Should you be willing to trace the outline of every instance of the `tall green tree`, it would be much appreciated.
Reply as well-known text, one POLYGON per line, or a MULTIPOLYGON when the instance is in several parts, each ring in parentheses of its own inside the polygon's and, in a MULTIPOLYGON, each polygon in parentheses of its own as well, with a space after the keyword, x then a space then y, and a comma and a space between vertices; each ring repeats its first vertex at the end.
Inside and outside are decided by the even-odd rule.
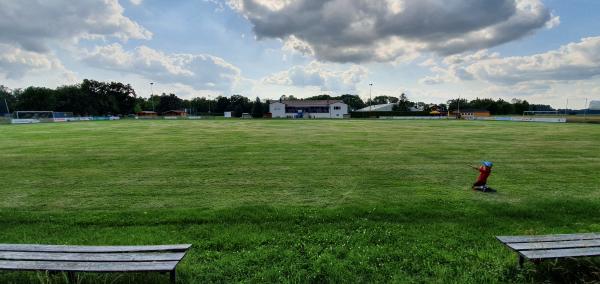
POLYGON ((406 94, 402 93, 398 100, 396 105, 394 107, 394 111, 398 111, 405 112, 409 111, 412 106, 414 105, 408 98, 406 94))
POLYGON ((16 94, 18 95, 17 100, 18 102, 17 109, 23 111, 51 111, 56 110, 57 102, 55 91, 51 89, 42 87, 29 87, 20 92, 16 94))
POLYGON ((257 97, 252 105, 252 108, 251 113, 254 118, 262 118, 264 113, 263 104, 260 99, 261 98, 257 97))
POLYGON ((351 110, 357 110, 366 107, 366 106, 365 102, 357 95, 345 94, 339 97, 344 103, 348 105, 351 110))
POLYGON ((14 110, 10 108, 15 108, 16 103, 16 99, 12 92, 9 88, 2 85, 0 85, 0 116, 6 115, 14 110))
POLYGON ((160 96, 158 104, 156 107, 156 111, 160 113, 161 113, 172 110, 182 110, 183 106, 183 100, 178 97, 174 94, 172 93, 168 95, 164 93, 160 96))
POLYGON ((228 111, 233 111, 233 109, 229 109, 230 103, 230 102, 229 98, 222 96, 218 96, 214 104, 214 108, 212 108, 212 112, 218 113, 222 113, 228 111))

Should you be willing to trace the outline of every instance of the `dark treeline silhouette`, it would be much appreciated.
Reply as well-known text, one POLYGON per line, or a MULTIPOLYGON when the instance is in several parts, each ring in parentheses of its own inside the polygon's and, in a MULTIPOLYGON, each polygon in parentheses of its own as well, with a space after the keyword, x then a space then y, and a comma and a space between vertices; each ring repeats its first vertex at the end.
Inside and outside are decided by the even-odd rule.
MULTIPOLYGON (((211 100, 204 97, 200 97, 189 99, 181 99, 174 93, 157 95, 153 95, 149 98, 138 97, 131 85, 117 82, 101 82, 87 79, 79 84, 63 86, 53 89, 42 87, 32 87, 10 90, 0 84, 0 114, 17 111, 50 111, 71 112, 75 115, 87 116, 104 115, 126 115, 133 114, 143 111, 154 111, 160 114, 170 110, 187 110, 191 115, 221 114, 230 110, 234 116, 240 117, 244 113, 249 113, 254 117, 262 117, 269 109, 269 102, 257 98, 253 100, 238 94, 227 97, 219 96, 211 100)), ((503 100, 483 99, 478 98, 473 100, 459 99, 451 100, 444 104, 435 105, 439 109, 457 110, 460 104, 460 109, 484 109, 490 111, 492 115, 521 114, 525 111, 545 111, 554 110, 551 106, 531 104, 524 100, 513 99, 511 103, 503 100)), ((335 96, 324 94, 306 98, 304 100, 340 100, 347 104, 351 111, 360 109, 372 105, 394 103, 394 111, 406 112, 415 107, 422 111, 428 112, 434 105, 421 102, 411 102, 404 93, 398 97, 388 96, 376 96, 371 100, 363 101, 358 95, 346 94, 335 96)), ((279 100, 297 100, 294 96, 284 96, 279 100)))
POLYGON ((488 110, 493 115, 523 114, 524 111, 553 111, 554 109, 549 105, 531 104, 525 100, 514 99, 510 102, 505 101, 502 99, 495 100, 491 99, 484 99, 476 98, 476 99, 469 101, 465 99, 457 99, 448 101, 448 106, 451 111, 455 111, 460 107, 461 110, 466 109, 473 109, 488 110))
POLYGON ((90 80, 84 80, 81 84, 62 86, 55 89, 51 89, 43 87, 30 87, 23 89, 16 89, 9 92, 7 88, 1 87, 0 98, 0 102, 6 100, 11 111, 48 111, 71 112, 77 115, 96 115, 119 114, 128 114, 133 113, 138 104, 138 99, 134 90, 130 85, 115 82, 107 83, 90 80))
POLYGON ((186 110, 192 114, 222 114, 227 111, 232 111, 234 115, 239 117, 244 113, 251 113, 256 117, 262 117, 264 113, 268 111, 268 103, 257 98, 253 101, 241 95, 233 95, 229 97, 219 96, 212 100, 205 98, 182 99, 173 93, 158 95, 153 95, 149 98, 138 97, 131 85, 117 82, 101 82, 87 79, 79 84, 63 86, 53 89, 42 87, 30 87, 23 89, 16 89, 12 90, 0 85, 0 114, 17 111, 46 111, 69 112, 79 116, 116 115, 125 115, 134 114, 143 111, 154 111, 160 114, 170 110, 186 110))

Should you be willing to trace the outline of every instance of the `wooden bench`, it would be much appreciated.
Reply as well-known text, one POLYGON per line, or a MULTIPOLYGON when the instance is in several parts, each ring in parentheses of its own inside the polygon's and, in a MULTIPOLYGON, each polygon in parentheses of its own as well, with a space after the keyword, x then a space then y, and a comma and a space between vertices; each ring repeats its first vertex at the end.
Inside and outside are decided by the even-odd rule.
POLYGON ((600 256, 600 233, 587 233, 583 234, 565 234, 549 235, 527 236, 497 236, 496 238, 510 248, 519 254, 519 265, 522 266, 525 259, 536 261, 540 261, 546 259, 568 258, 583 257, 600 256))
POLYGON ((187 244, 173 245, 139 246, 78 246, 23 244, 0 244, 0 270, 42 271, 59 272, 66 272, 71 283, 75 283, 75 272, 158 272, 169 273, 171 282, 176 283, 176 266, 183 258, 191 245, 187 244))

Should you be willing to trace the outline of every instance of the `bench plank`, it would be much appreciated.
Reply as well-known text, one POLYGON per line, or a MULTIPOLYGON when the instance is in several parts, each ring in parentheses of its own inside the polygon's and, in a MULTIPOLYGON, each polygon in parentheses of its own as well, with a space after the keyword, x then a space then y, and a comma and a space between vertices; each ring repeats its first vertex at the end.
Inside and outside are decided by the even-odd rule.
POLYGON ((163 272, 169 272, 174 270, 178 262, 179 261, 149 262, 85 262, 41 261, 26 261, 4 260, 0 260, 0 270, 33 270, 56 271, 83 272, 142 272, 146 271, 163 272))
POLYGON ((549 235, 527 236, 496 236, 497 239, 504 243, 515 243, 538 242, 547 242, 560 241, 579 240, 583 240, 600 239, 600 233, 585 233, 583 234, 565 234, 549 235))
POLYGON ((35 260, 58 261, 71 261, 94 262, 129 262, 152 261, 180 261, 184 256, 186 252, 160 252, 138 253, 71 253, 39 252, 22 252, 0 251, 0 260, 35 260))
POLYGON ((506 245, 511 248, 518 251, 523 250, 530 250, 553 249, 578 248, 595 247, 600 247, 600 239, 594 239, 590 240, 565 241, 547 242, 541 242, 519 243, 507 243, 506 245))
POLYGON ((539 250, 528 250, 518 252, 529 259, 543 259, 554 258, 575 257, 596 256, 600 256, 600 247, 593 247, 589 248, 581 248, 561 249, 539 250))
POLYGON ((188 250, 191 246, 190 244, 170 245, 137 246, 79 246, 57 245, 18 244, 0 244, 0 251, 45 252, 54 252, 77 253, 90 253, 131 252, 147 252, 170 251, 176 252, 188 250))

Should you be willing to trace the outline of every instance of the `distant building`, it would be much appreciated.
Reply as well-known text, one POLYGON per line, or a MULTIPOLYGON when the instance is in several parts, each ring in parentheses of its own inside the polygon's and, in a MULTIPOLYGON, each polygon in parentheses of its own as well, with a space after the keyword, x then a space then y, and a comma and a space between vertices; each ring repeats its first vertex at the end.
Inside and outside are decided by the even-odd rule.
POLYGON ((153 111, 142 111, 135 114, 139 117, 156 117, 157 115, 157 113, 153 111))
POLYGON ((600 101, 594 100, 596 101, 591 101, 589 105, 589 109, 592 110, 600 110, 600 101))
POLYGON ((409 111, 412 112, 420 112, 424 111, 424 106, 413 106, 409 108, 409 111))
POLYGON ((272 102, 269 107, 269 110, 273 118, 344 118, 344 115, 348 115, 348 106, 340 100, 285 100, 281 101, 272 102))
POLYGON ((185 117, 187 116, 187 112, 182 110, 170 110, 162 113, 163 116, 180 117, 185 117))
POLYGON ((393 111, 394 103, 390 103, 386 104, 380 104, 368 106, 364 108, 357 110, 357 112, 368 112, 372 111, 377 112, 389 112, 393 111))
MULTIPOLYGON (((491 116, 491 114, 488 110, 480 109, 461 109, 460 112, 460 117, 468 118, 473 117, 487 117, 491 116)), ((455 110, 454 112, 453 110, 452 115, 457 116, 458 114, 455 110)))

